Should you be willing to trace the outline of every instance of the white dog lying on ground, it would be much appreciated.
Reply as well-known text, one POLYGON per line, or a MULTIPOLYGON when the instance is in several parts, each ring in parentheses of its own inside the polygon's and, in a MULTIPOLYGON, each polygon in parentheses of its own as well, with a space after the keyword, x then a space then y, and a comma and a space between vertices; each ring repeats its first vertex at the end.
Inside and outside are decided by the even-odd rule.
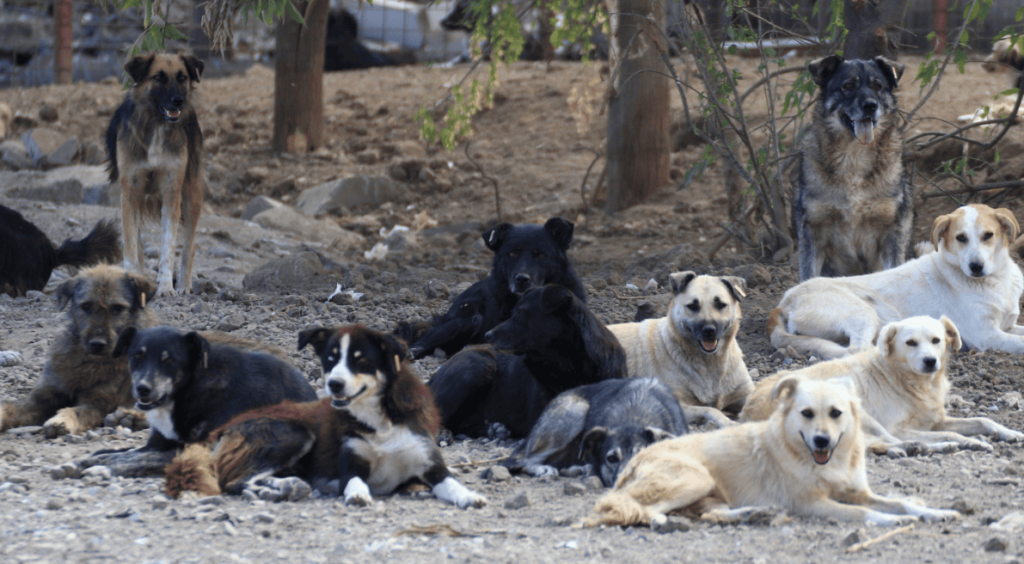
POLYGON ((778 382, 772 395, 779 398, 779 406, 769 419, 705 433, 696 433, 655 443, 638 453, 621 473, 614 490, 600 499, 595 507, 598 517, 589 524, 643 524, 664 521, 666 512, 681 511, 714 521, 732 521, 771 507, 781 507, 794 514, 893 526, 922 518, 929 521, 956 519, 958 512, 931 508, 872 494, 866 475, 864 445, 861 432, 860 407, 852 379, 817 381, 791 375, 778 382))
POLYGON ((866 275, 842 278, 814 278, 791 288, 768 318, 767 331, 775 348, 791 346, 800 353, 825 359, 838 358, 871 347, 883 325, 913 316, 949 317, 959 329, 964 344, 975 350, 993 349, 1017 354, 1024 353, 1024 327, 1017 324, 1020 297, 1024 289, 1024 275, 1010 257, 1009 251, 1019 232, 1019 225, 1010 210, 991 208, 981 204, 971 204, 934 219, 931 241, 935 250, 895 268, 866 275))
POLYGON ((779 401, 771 392, 779 379, 798 375, 811 380, 824 380, 844 376, 853 377, 863 408, 861 420, 868 448, 879 454, 904 457, 908 452, 946 452, 960 449, 993 450, 989 443, 971 438, 965 435, 983 435, 999 440, 1013 442, 1024 440, 1024 435, 983 417, 963 418, 947 417, 945 407, 950 384, 946 373, 951 355, 961 347, 961 338, 956 326, 946 316, 938 320, 923 315, 887 324, 880 332, 877 346, 854 355, 815 364, 795 372, 783 372, 759 381, 754 392, 748 399, 742 414, 742 420, 755 421, 769 419, 779 401))

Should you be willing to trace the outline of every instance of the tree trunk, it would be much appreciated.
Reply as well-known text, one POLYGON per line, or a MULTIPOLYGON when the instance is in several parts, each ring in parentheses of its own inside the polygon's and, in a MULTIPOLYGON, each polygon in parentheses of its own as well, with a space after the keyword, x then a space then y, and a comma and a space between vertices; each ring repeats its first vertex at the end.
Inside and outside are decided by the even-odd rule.
POLYGON ((278 27, 276 34, 274 116, 274 127, 271 148, 273 152, 306 152, 321 146, 323 142, 323 76, 327 20, 329 0, 312 0, 308 2, 295 2, 296 7, 305 19, 305 27, 286 17, 278 27))
POLYGON ((73 79, 72 58, 73 26, 73 9, 72 0, 57 0, 54 9, 54 32, 55 36, 54 79, 55 84, 71 84, 73 79))
POLYGON ((896 46, 899 39, 899 26, 903 21, 907 6, 908 0, 844 0, 844 22, 848 32, 843 56, 848 59, 868 59, 878 56, 883 56, 895 60, 897 56, 896 46))
POLYGON ((647 17, 662 24, 664 5, 654 0, 619 0, 617 10, 621 15, 612 16, 611 60, 614 70, 613 91, 608 110, 607 147, 607 189, 606 212, 613 213, 637 204, 666 185, 669 179, 669 82, 664 76, 663 63, 658 48, 649 35, 652 26, 647 17))
POLYGON ((206 0, 193 0, 193 13, 188 35, 188 39, 189 47, 193 55, 202 60, 207 62, 207 69, 210 65, 210 59, 212 54, 211 47, 211 42, 204 32, 201 27, 201 23, 205 10, 206 0))

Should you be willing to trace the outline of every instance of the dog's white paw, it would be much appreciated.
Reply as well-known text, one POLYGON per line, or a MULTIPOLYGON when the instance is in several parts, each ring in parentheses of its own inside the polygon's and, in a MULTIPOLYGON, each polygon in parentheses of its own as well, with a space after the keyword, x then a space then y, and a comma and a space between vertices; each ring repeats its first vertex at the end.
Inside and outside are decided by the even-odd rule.
POLYGON ((886 456, 893 459, 898 458, 907 458, 908 454, 904 449, 899 447, 894 446, 889 448, 886 452, 886 456))
POLYGON ((866 519, 866 523, 882 526, 901 526, 919 521, 919 517, 912 515, 899 515, 884 513, 876 511, 869 511, 868 515, 866 519))
POLYGON ((168 281, 165 283, 161 282, 158 286, 155 296, 157 298, 172 296, 176 296, 178 294, 173 287, 172 283, 168 281))
POLYGON ((932 509, 928 509, 920 513, 920 518, 926 522, 930 523, 941 522, 947 522, 959 519, 960 515, 957 511, 952 510, 932 509))
POLYGON ((483 507, 488 502, 485 497, 470 490, 463 485, 450 475, 432 488, 432 493, 439 499, 457 506, 463 509, 470 507, 483 507))
POLYGON ((551 477, 558 476, 559 472, 554 466, 540 464, 538 465, 533 465, 527 466, 523 469, 532 476, 537 477, 551 477))
POLYGON ((1024 442, 1024 433, 1019 432, 1008 428, 1004 428, 999 430, 998 435, 998 440, 1006 442, 1024 442))
POLYGON ((981 440, 970 439, 960 444, 959 447, 965 450, 974 450, 979 451, 992 452, 995 448, 989 443, 981 440))
POLYGON ((372 504, 373 500, 371 493, 366 483, 361 479, 357 477, 350 479, 343 493, 345 505, 350 505, 367 506, 372 504))
POLYGON ((0 367, 11 367, 23 364, 23 358, 20 352, 14 351, 0 351, 0 367))

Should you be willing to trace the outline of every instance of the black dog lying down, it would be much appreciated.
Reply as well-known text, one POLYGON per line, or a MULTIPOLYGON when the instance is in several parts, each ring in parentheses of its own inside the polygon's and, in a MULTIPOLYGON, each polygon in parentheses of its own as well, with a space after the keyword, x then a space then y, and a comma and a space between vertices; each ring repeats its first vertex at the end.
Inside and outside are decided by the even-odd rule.
POLYGON ((283 494, 293 477, 277 478, 282 475, 298 475, 323 492, 334 479, 344 491, 344 502, 365 505, 372 502, 372 495, 386 495, 412 480, 428 484, 437 498, 463 508, 485 505, 483 497, 465 488, 451 475, 434 440, 439 424, 436 408, 428 390, 412 372, 404 346, 393 337, 358 325, 333 329, 317 328, 300 332, 299 350, 311 343, 321 361, 325 377, 325 391, 332 397, 305 403, 286 402, 249 411, 212 433, 207 444, 192 444, 167 470, 167 493, 175 498, 183 490, 194 490, 207 495, 251 491, 259 496, 283 494))
POLYGON ((300 371, 278 356, 257 351, 272 348, 224 334, 181 333, 169 326, 139 330, 130 327, 121 332, 112 354, 114 358, 128 354, 135 408, 145 411, 150 425, 150 436, 146 445, 137 449, 96 452, 80 464, 84 467, 106 464, 114 474, 125 476, 159 475, 184 445, 205 440, 208 434, 242 412, 260 406, 278 403, 283 400, 308 401, 317 399, 315 391, 300 371))
POLYGON ((613 486, 621 470, 632 457, 643 448, 662 439, 687 433, 688 429, 682 409, 670 389, 655 378, 629 378, 608 380, 562 392, 547 407, 525 441, 503 464, 513 471, 523 470, 534 476, 557 475, 559 469, 585 464, 599 476, 606 487, 613 486))
POLYGON ((491 270, 487 278, 475 283, 455 298, 448 311, 431 322, 416 324, 403 324, 394 332, 410 344, 410 350, 415 358, 422 358, 440 347, 449 357, 468 345, 483 343, 485 334, 500 323, 509 318, 521 295, 528 290, 550 284, 557 284, 567 288, 585 304, 586 298, 582 284, 573 269, 566 253, 572 241, 574 224, 557 217, 549 219, 544 225, 514 225, 503 223, 482 234, 486 247, 494 253, 491 270))
POLYGON ((7 293, 15 297, 23 295, 30 290, 42 291, 55 268, 64 265, 79 267, 88 266, 102 262, 117 263, 121 257, 120 232, 113 220, 101 220, 87 236, 79 240, 67 239, 57 248, 40 229, 26 219, 16 210, 0 205, 0 293, 7 293))
POLYGON ((627 376, 625 355, 617 340, 571 291, 557 284, 527 291, 518 304, 509 319, 486 334, 486 339, 492 345, 469 348, 459 353, 438 369, 429 384, 441 413, 443 426, 453 432, 474 436, 483 436, 492 423, 502 423, 516 437, 525 437, 550 401, 560 392, 611 378, 623 378, 627 376))

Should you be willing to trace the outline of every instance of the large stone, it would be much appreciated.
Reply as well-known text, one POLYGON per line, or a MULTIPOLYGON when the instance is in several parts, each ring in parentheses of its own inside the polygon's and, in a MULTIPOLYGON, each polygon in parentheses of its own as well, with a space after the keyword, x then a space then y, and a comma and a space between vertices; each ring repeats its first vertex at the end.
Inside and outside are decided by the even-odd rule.
POLYGON ((50 183, 20 188, 14 188, 7 193, 13 197, 32 200, 45 201, 61 204, 77 204, 82 202, 83 196, 83 185, 78 179, 63 179, 50 183))
POLYGON ((336 180, 304 190, 299 196, 295 206, 306 215, 337 214, 343 208, 349 209, 360 206, 371 205, 375 207, 387 201, 399 200, 407 191, 391 178, 377 176, 358 176, 336 180))
POLYGON ((25 132, 22 136, 22 140, 29 155, 37 165, 45 157, 58 150, 71 139, 68 135, 52 129, 44 128, 35 128, 25 132))
POLYGON ((0 143, 0 153, 3 164, 14 171, 21 170, 30 169, 34 167, 34 163, 30 157, 24 145, 20 140, 13 139, 0 143))
POLYGON ((71 165, 75 162, 79 154, 80 148, 80 144, 76 137, 71 137, 57 149, 49 154, 42 157, 39 162, 43 168, 52 168, 71 165))
POLYGON ((314 241, 329 245, 339 250, 362 245, 363 237, 350 231, 343 229, 330 220, 319 220, 308 217, 287 206, 281 206, 263 211, 255 215, 252 221, 263 227, 295 234, 308 241, 314 241))
POLYGON ((241 219, 248 221, 250 221, 258 214, 266 210, 284 206, 284 204, 271 198, 264 196, 259 196, 250 201, 241 215, 241 219))
POLYGON ((243 286, 246 290, 305 287, 311 278, 322 273, 322 263, 316 254, 311 252, 301 252, 273 260, 257 268, 245 276, 243 280, 243 286))

